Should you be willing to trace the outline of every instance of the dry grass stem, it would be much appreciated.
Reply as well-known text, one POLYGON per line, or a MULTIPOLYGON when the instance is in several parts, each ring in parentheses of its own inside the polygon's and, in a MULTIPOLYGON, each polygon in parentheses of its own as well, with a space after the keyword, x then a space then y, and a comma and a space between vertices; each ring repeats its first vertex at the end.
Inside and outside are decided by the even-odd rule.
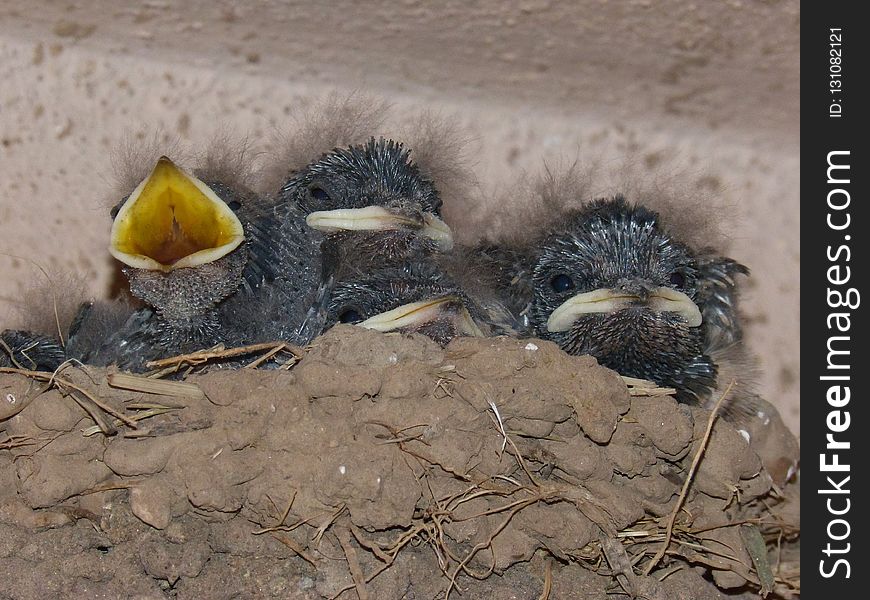
POLYGON ((660 549, 646 567, 643 575, 649 575, 667 551, 672 537, 675 522, 685 500, 689 489, 710 437, 719 410, 724 400, 730 392, 735 382, 732 380, 718 400, 708 419, 706 430, 692 463, 674 508, 669 517, 666 532, 666 537, 660 549))
POLYGON ((115 388, 158 395, 204 399, 206 395, 199 386, 191 383, 159 380, 126 373, 110 373, 107 377, 108 385, 115 388))
POLYGON ((166 372, 175 372, 183 366, 198 366, 211 360, 231 358, 266 351, 266 355, 257 359, 247 366, 257 366, 281 352, 290 354, 293 362, 297 361, 305 354, 302 349, 283 342, 268 342, 227 349, 221 346, 158 360, 146 362, 147 367, 160 370, 161 377, 166 372))

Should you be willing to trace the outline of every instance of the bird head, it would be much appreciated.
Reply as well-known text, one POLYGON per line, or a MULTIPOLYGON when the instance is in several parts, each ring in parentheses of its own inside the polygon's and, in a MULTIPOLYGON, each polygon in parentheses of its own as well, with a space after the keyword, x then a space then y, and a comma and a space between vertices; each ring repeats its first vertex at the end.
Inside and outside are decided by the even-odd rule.
POLYGON ((282 197, 294 200, 306 214, 306 224, 327 234, 334 240, 348 241, 362 252, 368 247, 379 254, 406 255, 423 249, 448 250, 454 245, 451 230, 440 218, 442 200, 432 181, 427 178, 410 158, 410 152, 400 143, 389 140, 372 138, 368 143, 333 150, 300 171, 285 184, 281 191, 282 197))
POLYGON ((402 267, 385 268, 372 272, 360 273, 359 277, 345 277, 337 283, 331 295, 327 312, 327 327, 340 323, 349 323, 384 332, 421 333, 444 345, 457 336, 484 336, 484 330, 488 330, 481 309, 452 281, 433 265, 416 263, 402 267))
POLYGON ((631 205, 620 196, 609 200, 598 200, 573 213, 561 227, 542 241, 532 273, 533 297, 529 310, 530 317, 540 336, 555 341, 570 354, 592 354, 603 364, 625 375, 644 378, 676 387, 685 400, 701 397, 715 383, 716 367, 704 351, 703 296, 704 280, 694 251, 671 236, 661 225, 658 214, 639 205, 631 205))
POLYGON ((110 237, 110 253, 125 265, 124 270, 130 280, 131 292, 170 318, 184 319, 196 316, 234 291, 241 281, 241 273, 245 263, 244 228, 228 203, 238 203, 237 195, 226 186, 218 184, 210 186, 178 166, 165 156, 159 159, 151 172, 115 210, 110 237))

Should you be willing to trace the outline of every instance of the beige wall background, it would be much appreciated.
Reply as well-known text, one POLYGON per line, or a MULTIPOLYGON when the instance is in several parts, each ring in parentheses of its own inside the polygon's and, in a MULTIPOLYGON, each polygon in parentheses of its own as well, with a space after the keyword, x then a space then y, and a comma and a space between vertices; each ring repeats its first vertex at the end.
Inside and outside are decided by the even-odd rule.
MULTIPOLYGON (((149 136, 158 128, 196 147, 223 127, 262 140, 288 124, 288 115, 332 91, 364 90, 388 98, 400 113, 424 106, 450 116, 471 133, 473 166, 484 188, 506 185, 520 170, 539 171, 543 160, 562 162, 592 157, 615 161, 629 155, 647 172, 676 163, 685 189, 720 195, 738 210, 730 254, 753 269, 745 295, 750 347, 762 358, 762 389, 795 431, 799 431, 799 2, 784 0, 727 0, 716 2, 629 0, 426 2, 418 0, 332 1, 257 0, 31 1, 0 0, 0 254, 0 322, 0 327, 15 325, 25 289, 41 276, 29 259, 47 268, 83 273, 94 296, 106 296, 115 270, 106 250, 109 228, 105 205, 111 179, 111 148, 126 134, 149 136)), ((446 207, 468 237, 488 228, 487 207, 466 221, 462 206, 446 207)))

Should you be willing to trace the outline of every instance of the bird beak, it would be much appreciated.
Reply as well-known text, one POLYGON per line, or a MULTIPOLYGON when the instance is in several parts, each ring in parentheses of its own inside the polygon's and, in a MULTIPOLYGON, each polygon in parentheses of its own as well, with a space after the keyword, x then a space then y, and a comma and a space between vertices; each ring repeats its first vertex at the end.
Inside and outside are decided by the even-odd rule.
POLYGON ((451 230, 448 225, 435 215, 431 213, 422 213, 422 223, 418 220, 380 206, 369 206, 364 208, 352 209, 339 209, 328 211, 318 211, 310 213, 305 220, 309 227, 327 233, 332 233, 340 231, 383 231, 408 229, 413 230, 418 230, 421 236, 434 240, 440 250, 449 251, 453 245, 453 239, 451 230))
POLYGON ((378 314, 358 324, 363 327, 383 332, 387 332, 405 329, 416 329, 438 319, 448 318, 453 320, 456 330, 465 336, 484 337, 484 335, 467 310, 462 304, 462 300, 455 296, 447 296, 442 298, 424 300, 403 305, 395 309, 378 314), (458 305, 460 310, 455 310, 458 305))
POLYGON ((160 158, 149 176, 139 184, 121 207, 112 225, 109 251, 116 259, 134 268, 167 272, 181 268, 198 266, 212 262, 230 253, 244 241, 243 225, 226 203, 206 184, 177 166, 166 156, 160 158))
POLYGON ((616 290, 600 289, 576 295, 566 301, 554 310, 547 321, 548 332, 561 332, 569 330, 578 317, 586 314, 615 312, 630 307, 643 305, 650 310, 660 313, 674 313, 682 317, 689 327, 699 327, 703 321, 699 307, 685 294, 669 287, 659 287, 652 290, 646 301, 635 295, 627 294, 623 291, 616 290))

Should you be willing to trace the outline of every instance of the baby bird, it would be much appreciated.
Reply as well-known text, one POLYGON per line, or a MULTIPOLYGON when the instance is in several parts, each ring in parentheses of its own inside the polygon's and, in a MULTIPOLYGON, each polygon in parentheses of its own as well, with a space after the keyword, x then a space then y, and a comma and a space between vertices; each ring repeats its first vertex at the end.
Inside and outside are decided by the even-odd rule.
POLYGON ((134 312, 115 331, 106 331, 105 323, 117 321, 115 308, 102 304, 86 304, 73 326, 83 334, 70 333, 71 357, 96 365, 114 364, 129 370, 143 370, 147 361, 214 345, 223 338, 217 305, 239 288, 248 259, 244 226, 229 204, 239 209, 250 202, 252 192, 215 179, 207 183, 162 156, 151 171, 114 210, 109 252, 124 265, 122 270, 128 277, 131 294, 148 305, 134 312), (93 331, 105 330, 102 341, 93 331))
POLYGON ((351 254, 357 269, 366 271, 381 266, 399 266, 411 255, 435 252, 450 247, 452 240, 450 230, 439 217, 441 201, 435 186, 410 159, 409 151, 396 141, 372 138, 365 144, 333 149, 297 171, 283 184, 274 203, 248 227, 249 265, 244 269, 244 288, 224 302, 219 310, 223 323, 238 323, 245 328, 235 338, 244 343, 276 339, 305 345, 326 327, 324 308, 332 291, 336 273, 351 254))
POLYGON ((723 398, 721 414, 744 435, 775 482, 781 485, 794 474, 799 458, 798 444, 773 407, 754 390, 755 366, 744 346, 738 307, 738 277, 750 273, 745 266, 706 247, 688 243, 685 235, 698 237, 697 225, 681 234, 662 214, 619 197, 594 201, 569 213, 538 242, 529 273, 532 290, 527 313, 535 334, 554 341, 571 354, 589 354, 621 374, 651 380, 663 386, 675 388, 677 401, 711 408, 723 398))
POLYGON ((0 332, 0 367, 15 368, 37 371, 55 371, 66 359, 66 354, 63 346, 56 340, 48 336, 38 334, 27 331, 8 329, 0 332))
POLYGON ((480 286, 474 289, 463 287, 460 279, 448 271, 461 265, 452 257, 417 257, 403 264, 382 267, 369 271, 360 271, 343 266, 328 303, 326 325, 330 327, 338 323, 350 323, 384 332, 421 333, 444 345, 456 336, 471 336, 480 337, 512 333, 510 313, 480 286))
POLYGON ((439 218, 442 202, 435 185, 411 159, 411 152, 400 143, 392 140, 371 138, 367 143, 334 150, 298 173, 281 188, 280 196, 295 201, 307 215, 306 222, 309 227, 329 234, 332 243, 349 242, 360 252, 376 253, 389 260, 420 252, 449 250, 453 245, 451 229, 439 218))
POLYGON ((541 178, 519 182, 510 189, 523 200, 512 209, 527 225, 499 244, 481 244, 475 250, 505 302, 520 323, 528 322, 527 334, 554 341, 570 354, 588 354, 623 375, 651 380, 663 386, 675 388, 678 401, 712 407, 732 381, 736 381, 722 411, 735 424, 755 415, 763 402, 754 391, 755 371, 744 347, 738 307, 740 279, 749 269, 711 247, 723 239, 720 222, 708 217, 712 199, 701 201, 705 210, 694 209, 681 200, 683 196, 655 186, 646 187, 625 179, 626 168, 615 175, 639 202, 632 202, 620 195, 591 200, 593 185, 598 188, 607 172, 582 170, 576 166, 558 175, 547 169, 541 178))
POLYGON ((641 205, 633 205, 620 197, 594 201, 577 211, 570 213, 560 226, 541 240, 530 276, 533 291, 528 314, 536 334, 556 342, 570 354, 591 354, 605 365, 625 375, 647 379, 677 390, 677 399, 683 402, 705 404, 719 384, 715 352, 736 343, 742 338, 737 317, 736 275, 749 273, 747 268, 728 258, 690 247, 668 232, 657 213, 641 205))

